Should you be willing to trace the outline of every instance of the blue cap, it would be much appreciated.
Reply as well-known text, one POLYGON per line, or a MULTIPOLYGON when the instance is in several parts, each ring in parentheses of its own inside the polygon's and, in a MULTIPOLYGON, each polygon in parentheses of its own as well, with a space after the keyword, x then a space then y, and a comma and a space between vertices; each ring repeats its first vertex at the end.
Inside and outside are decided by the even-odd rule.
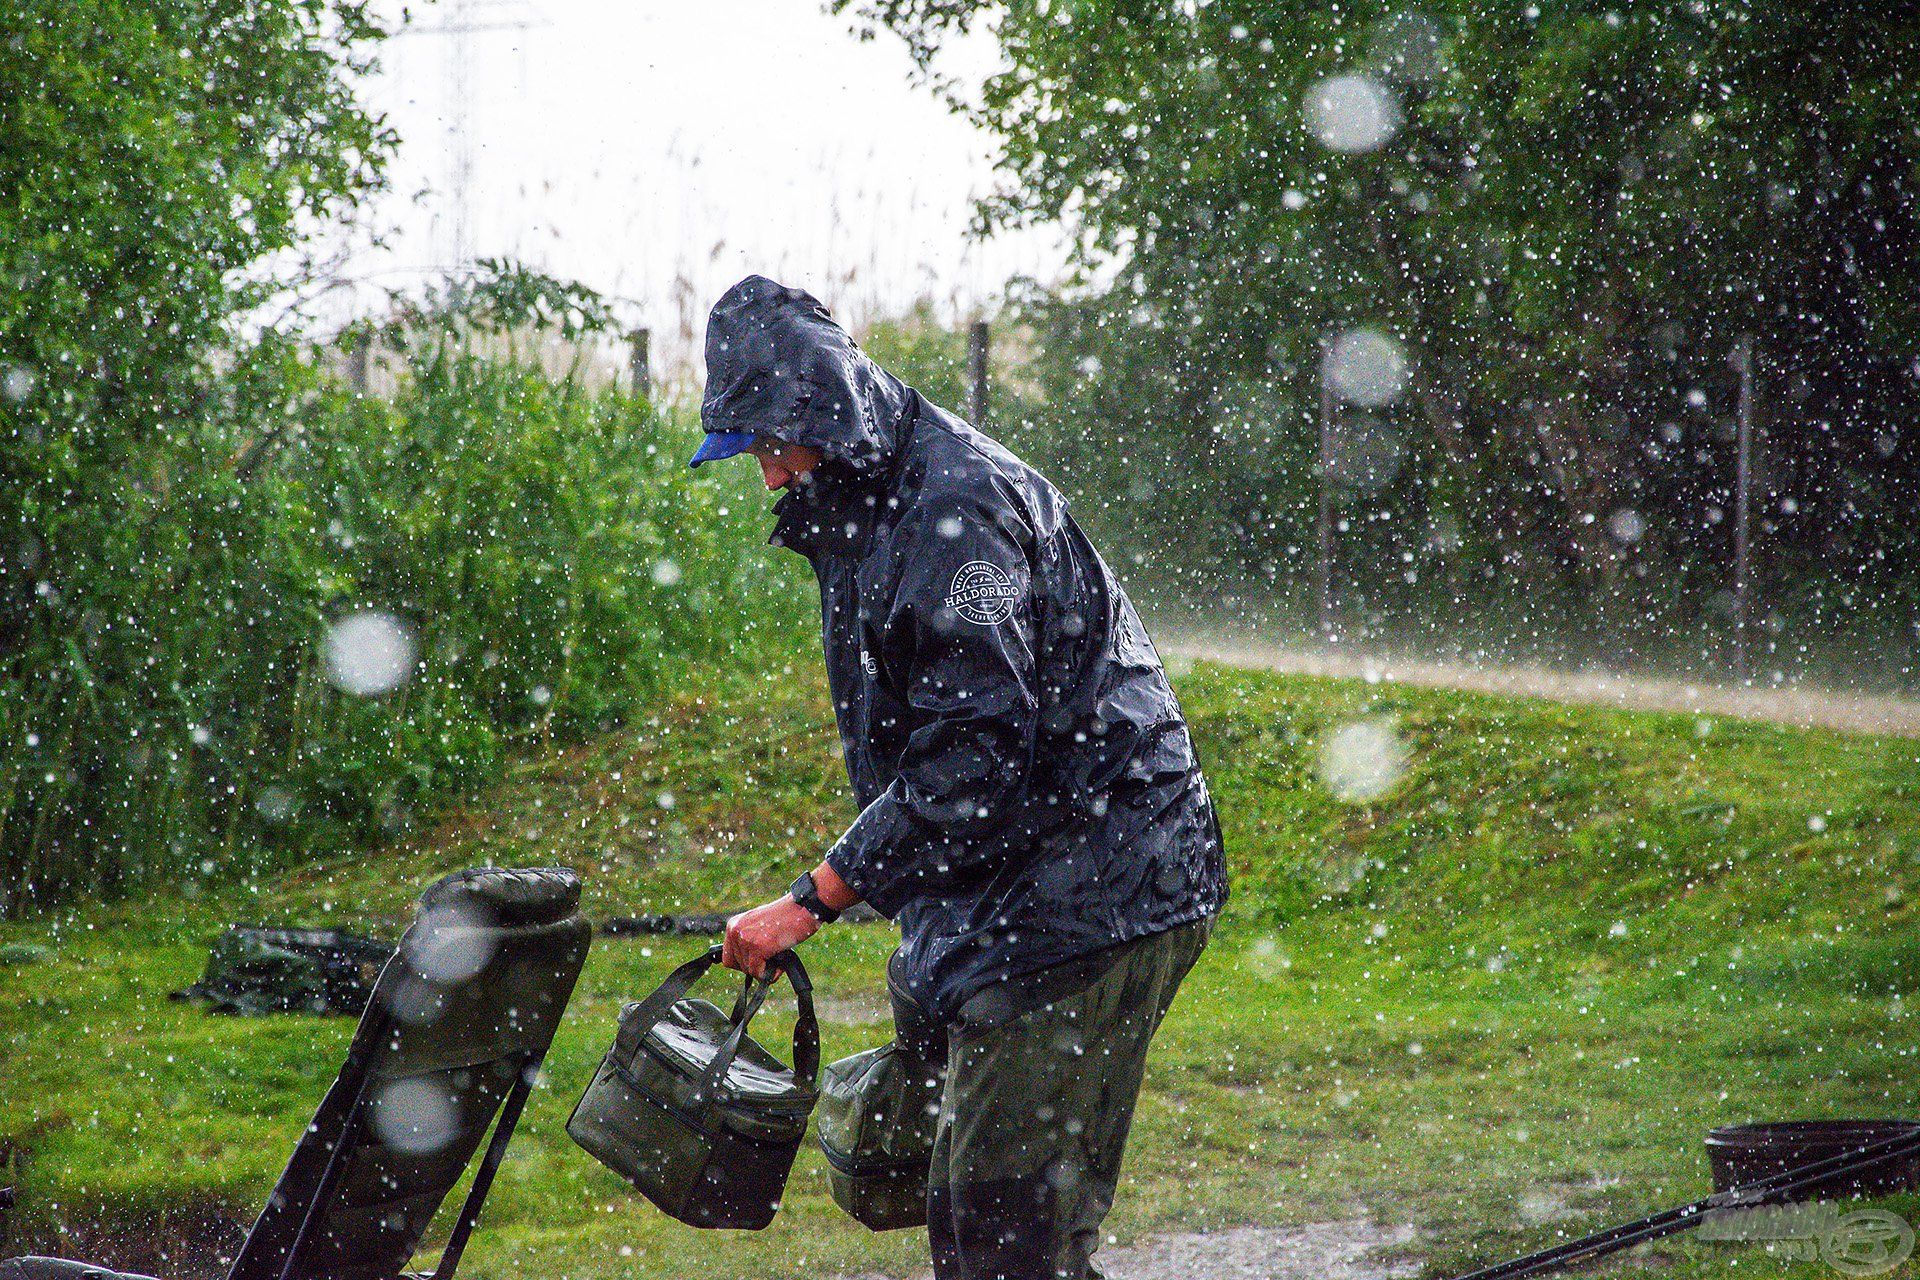
POLYGON ((754 442, 755 434, 750 432, 709 432, 690 462, 690 467, 696 467, 705 462, 730 458, 748 450, 754 442))

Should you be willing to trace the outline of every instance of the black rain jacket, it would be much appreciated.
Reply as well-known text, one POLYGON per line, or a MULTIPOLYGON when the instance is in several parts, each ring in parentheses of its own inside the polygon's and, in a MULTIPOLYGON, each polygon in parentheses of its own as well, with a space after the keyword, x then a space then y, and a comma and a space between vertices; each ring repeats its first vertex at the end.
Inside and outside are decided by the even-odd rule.
POLYGON ((934 1016, 950 1022, 966 999, 990 985, 1217 913, 1228 893, 1218 823, 1181 711, 1135 610, 1051 483, 997 443, 876 367, 808 293, 751 276, 724 294, 709 317, 704 428, 752 432, 821 449, 826 459, 777 503, 774 542, 808 558, 820 582, 826 667, 850 779, 862 811, 825 859, 873 908, 902 926, 894 976, 934 1016))

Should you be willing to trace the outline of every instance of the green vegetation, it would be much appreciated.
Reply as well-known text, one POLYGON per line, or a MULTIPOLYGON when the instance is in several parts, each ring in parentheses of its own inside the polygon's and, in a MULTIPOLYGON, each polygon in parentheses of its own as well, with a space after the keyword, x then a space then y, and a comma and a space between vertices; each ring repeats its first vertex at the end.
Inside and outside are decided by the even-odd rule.
MULTIPOLYGON (((1920 749, 1909 743, 1201 667, 1178 676, 1224 816, 1237 882, 1228 918, 1157 1044, 1112 1231, 1116 1235, 1373 1216, 1421 1229, 1410 1249, 1437 1275, 1691 1198, 1708 1187, 1701 1139, 1708 1125, 1754 1119, 1914 1112, 1912 1004, 1920 989, 1913 900, 1920 889, 1920 749), (1363 758, 1330 763, 1360 791, 1406 766, 1397 786, 1368 803, 1337 802, 1319 780, 1320 760, 1343 725, 1363 758)), ((721 695, 674 692, 614 734, 528 756, 482 796, 389 848, 316 861, 285 874, 0 926, 0 1139, 25 1149, 14 1244, 78 1251, 101 1240, 147 1266, 164 1241, 253 1213, 337 1062, 350 1028, 340 1019, 220 1020, 163 998, 195 977, 213 931, 234 918, 401 927, 411 895, 442 870, 482 862, 571 864, 587 877, 589 914, 732 907, 770 896, 851 817, 823 692, 780 662, 721 695)), ((873 1271, 905 1276, 922 1260, 920 1233, 870 1236, 831 1207, 817 1153, 804 1153, 783 1215, 762 1235, 700 1235, 669 1222, 568 1142, 562 1122, 609 1037, 619 1001, 649 988, 694 940, 600 940, 465 1266, 468 1275, 795 1277, 873 1271)), ((807 947, 825 999, 827 1052, 840 1055, 884 1039, 886 926, 831 928, 807 947)), ((1739 1245, 1682 1239, 1657 1246, 1676 1277, 1828 1274, 1739 1245)))
POLYGON ((1763 604, 1784 629, 1767 667, 1818 668, 1845 639, 1857 672, 1912 686, 1913 534, 1904 512, 1920 456, 1902 433, 1920 394, 1909 372, 1920 336, 1915 286, 1916 16, 1908 7, 1879 7, 1837 26, 1817 2, 1497 5, 1475 0, 1220 0, 1202 5, 1116 0, 833 0, 833 6, 901 37, 941 85, 944 47, 970 28, 998 44, 996 71, 947 100, 995 135, 1001 180, 978 209, 985 228, 1059 223, 1079 252, 1080 281, 1020 298, 1035 339, 1029 456, 1048 460, 1088 512, 1114 503, 1096 538, 1105 549, 1143 551, 1162 587, 1189 599, 1311 616, 1320 341, 1358 329, 1374 333, 1354 363, 1374 389, 1338 413, 1331 469, 1341 491, 1344 627, 1478 640, 1525 652, 1724 665, 1737 377, 1729 362, 1743 333, 1756 336, 1766 464, 1754 497, 1763 604))
MULTIPOLYGON (((141 871, 189 867, 224 843, 224 815, 209 814, 230 778, 205 779, 190 728, 259 693, 260 666, 221 642, 262 621, 240 603, 266 574, 247 557, 270 552, 259 495, 236 476, 235 458, 254 438, 279 432, 307 386, 287 344, 273 330, 266 304, 311 281, 297 251, 304 236, 378 189, 395 136, 355 100, 354 79, 371 71, 383 30, 360 0, 146 0, 77 5, 58 0, 0 0, 0 382, 0 912, 74 888, 104 889, 139 881, 141 871), (128 771, 119 755, 138 740, 152 757, 151 767, 128 771)), ((253 739, 233 751, 268 751, 285 743, 253 739)), ((275 658, 268 627, 252 633, 275 658)))
POLYGON ((573 740, 620 724, 690 670, 720 664, 753 670, 794 649, 807 630, 793 565, 774 565, 744 473, 691 483, 685 465, 695 431, 633 397, 543 375, 528 361, 472 355, 468 340, 501 335, 571 299, 564 286, 505 269, 447 306, 411 314, 387 338, 402 353, 398 388, 389 398, 360 398, 296 365, 234 380, 218 422, 171 445, 130 475, 97 558, 47 553, 36 571, 51 586, 35 616, 61 657, 14 652, 0 684, 0 915, 83 893, 114 895, 180 876, 234 877, 318 853, 393 837, 420 804, 490 781, 510 752, 531 742, 573 740), (339 657, 380 666, 382 641, 411 645, 413 680, 387 697, 343 693, 339 657), (371 639, 333 630, 358 614, 377 621, 371 639))
POLYGON ((587 290, 496 261, 394 311, 384 334, 398 388, 387 399, 356 398, 323 371, 343 353, 312 346, 297 304, 315 280, 298 255, 304 238, 378 189, 394 136, 354 98, 384 33, 360 0, 162 0, 91 4, 0 0, 0 432, 0 919, 78 898, 136 893, 159 881, 234 879, 300 858, 393 838, 419 806, 491 781, 511 752, 614 728, 690 665, 764 666, 802 635, 797 594, 747 524, 745 475, 690 486, 682 465, 691 429, 632 397, 589 389, 577 372, 548 378, 514 344, 537 329, 580 341, 611 327, 606 304, 587 290), (340 654, 415 677, 390 697, 340 692, 340 654))

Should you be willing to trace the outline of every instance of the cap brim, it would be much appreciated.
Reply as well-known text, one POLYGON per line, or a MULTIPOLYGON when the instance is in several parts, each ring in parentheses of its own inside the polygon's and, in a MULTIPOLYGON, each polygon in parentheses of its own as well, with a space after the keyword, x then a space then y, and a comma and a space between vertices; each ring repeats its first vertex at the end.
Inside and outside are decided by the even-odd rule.
POLYGON ((690 461, 689 467, 697 467, 703 463, 732 457, 749 450, 755 438, 754 434, 749 432, 709 432, 690 461))

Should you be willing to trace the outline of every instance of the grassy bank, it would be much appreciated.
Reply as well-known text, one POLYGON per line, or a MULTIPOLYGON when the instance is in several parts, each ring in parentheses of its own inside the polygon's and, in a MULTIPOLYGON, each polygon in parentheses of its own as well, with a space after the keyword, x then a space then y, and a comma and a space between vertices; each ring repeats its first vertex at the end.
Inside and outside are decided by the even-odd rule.
MULTIPOLYGON (((1201 668, 1178 675, 1221 806, 1237 880, 1228 922, 1182 995, 1158 1043, 1111 1232, 1122 1240, 1157 1231, 1371 1216, 1418 1226, 1417 1253, 1435 1275, 1693 1197, 1708 1186, 1700 1139, 1708 1125, 1751 1119, 1916 1112, 1913 1002, 1920 980, 1913 902, 1920 885, 1919 752, 1912 743, 1201 668)), ((218 1241, 253 1213, 334 1068, 351 1027, 335 1019, 215 1019, 164 999, 196 976, 210 935, 230 919, 351 923, 396 932, 412 894, 441 870, 482 862, 571 864, 587 877, 589 913, 736 907, 773 893, 851 817, 824 694, 771 669, 726 697, 683 697, 614 735, 517 765, 501 785, 405 843, 245 885, 207 888, 0 929, 0 1138, 24 1149, 14 1246, 105 1249, 155 1269, 154 1241, 218 1241)), ((698 1234, 668 1222, 570 1144, 561 1124, 609 1036, 616 1008, 698 945, 690 940, 599 941, 465 1267, 467 1275, 774 1277, 914 1269, 925 1256, 920 1232, 870 1236, 832 1208, 817 1153, 804 1152, 782 1217, 762 1234, 698 1234)), ((807 946, 825 1001, 827 1052, 836 1056, 883 1040, 885 925, 833 928, 807 946)), ((1673 1276, 1826 1275, 1823 1263, 1785 1263, 1757 1247, 1682 1240, 1658 1246, 1673 1276)))

